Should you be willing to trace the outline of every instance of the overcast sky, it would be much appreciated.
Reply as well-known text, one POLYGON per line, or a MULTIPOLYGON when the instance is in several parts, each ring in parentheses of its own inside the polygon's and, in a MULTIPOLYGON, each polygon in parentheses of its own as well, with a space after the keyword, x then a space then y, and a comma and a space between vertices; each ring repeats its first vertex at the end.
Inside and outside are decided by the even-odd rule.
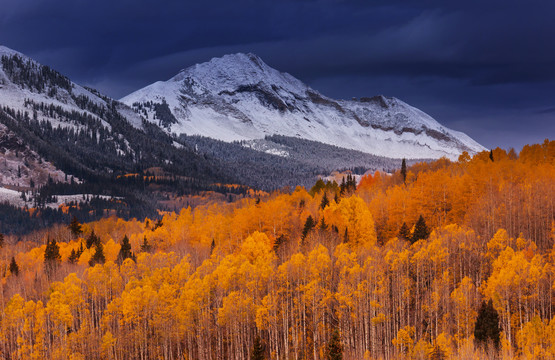
POLYGON ((397 97, 428 113, 447 126, 465 132, 486 147, 521 148, 524 144, 541 142, 546 138, 555 139, 555 1, 547 0, 492 1, 398 0, 299 0, 208 0, 186 1, 149 0, 0 0, 0 44, 10 47, 58 70, 78 83, 94 87, 115 98, 120 98, 135 90, 158 80, 167 80, 184 67, 229 53, 254 52, 271 66, 290 73, 324 94, 336 98, 360 97, 381 94, 397 97))

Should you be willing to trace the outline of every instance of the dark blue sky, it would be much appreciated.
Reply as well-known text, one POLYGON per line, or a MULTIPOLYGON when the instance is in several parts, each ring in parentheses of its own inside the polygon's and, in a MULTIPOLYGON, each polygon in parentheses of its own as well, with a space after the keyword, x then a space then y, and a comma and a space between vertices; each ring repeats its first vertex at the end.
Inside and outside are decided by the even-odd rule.
POLYGON ((344 1, 340 0, 203 0, 191 1, 135 0, 0 0, 0 43, 24 53, 60 71, 79 83, 94 87, 117 99, 154 81, 168 79, 183 68, 227 53, 254 52, 273 67, 290 73, 326 95, 338 98, 360 97, 381 94, 397 97, 425 111, 447 126, 463 131, 487 147, 521 148, 525 144, 555 137, 555 2, 550 0, 511 1, 373 0, 344 1))

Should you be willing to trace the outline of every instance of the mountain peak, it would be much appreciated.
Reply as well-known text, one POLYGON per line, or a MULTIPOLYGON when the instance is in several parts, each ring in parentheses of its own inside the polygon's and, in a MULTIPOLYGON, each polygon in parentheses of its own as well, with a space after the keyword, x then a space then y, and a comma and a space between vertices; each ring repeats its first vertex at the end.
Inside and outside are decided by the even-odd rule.
POLYGON ((231 92, 236 91, 240 86, 251 85, 260 85, 268 87, 280 88, 291 91, 303 93, 308 87, 300 81, 287 73, 283 73, 269 66, 258 55, 251 53, 236 53, 213 58, 209 61, 191 66, 183 70, 169 81, 185 84, 189 87, 193 82, 207 91, 212 93, 231 92))
POLYGON ((150 122, 160 118, 160 114, 150 113, 144 108, 151 104, 167 103, 167 110, 173 115, 172 122, 168 122, 167 130, 177 134, 200 135, 227 141, 262 139, 275 134, 306 139, 386 157, 433 158, 444 156, 456 159, 462 151, 474 152, 484 150, 481 146, 465 135, 444 127, 427 114, 393 97, 379 96, 361 98, 357 101, 337 100, 327 97, 312 89, 296 78, 271 67, 254 53, 236 53, 213 58, 209 61, 189 67, 168 81, 155 83, 124 97, 121 101, 142 111, 150 122))
POLYGON ((4 55, 10 56, 17 55, 23 57, 27 57, 21 53, 3 45, 0 45, 0 56, 6 56, 4 55))

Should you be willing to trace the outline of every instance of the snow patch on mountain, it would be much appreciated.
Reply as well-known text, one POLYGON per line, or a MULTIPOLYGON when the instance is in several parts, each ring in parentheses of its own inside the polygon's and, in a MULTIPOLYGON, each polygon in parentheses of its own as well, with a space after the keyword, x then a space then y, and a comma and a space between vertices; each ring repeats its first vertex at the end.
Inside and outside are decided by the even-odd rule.
MULTIPOLYGON (((111 125, 106 121, 90 111, 79 106, 74 99, 84 97, 89 101, 99 107, 108 107, 108 102, 95 93, 79 85, 69 81, 71 87, 69 90, 59 86, 51 86, 46 88, 42 91, 18 84, 12 81, 6 72, 2 63, 0 63, 0 106, 5 106, 23 112, 32 112, 26 102, 32 102, 36 104, 45 104, 60 107, 65 111, 70 112, 74 111, 80 113, 85 114, 101 122, 106 129, 111 130, 111 125)), ((4 56, 9 57, 19 57, 24 63, 28 63, 36 67, 36 72, 43 66, 39 63, 23 54, 9 48, 0 45, 0 59, 4 56)), ((82 130, 83 127, 70 122, 61 121, 55 116, 49 116, 46 114, 39 114, 37 120, 50 122, 53 127, 72 128, 76 131, 82 130)), ((136 128, 142 128, 142 120, 138 114, 121 103, 118 107, 118 112, 123 116, 136 128)))
POLYGON ((67 177, 65 173, 55 168, 53 164, 42 159, 36 152, 32 150, 20 139, 4 125, 0 123, 0 186, 10 186, 20 188, 29 188, 32 182, 37 186, 45 184, 50 179, 54 181, 61 182, 67 181, 67 177))
MULTIPOLYGON (((446 128, 424 112, 392 97, 377 96, 358 100, 335 100, 320 94, 289 74, 280 72, 270 67, 254 54, 239 53, 218 58, 184 69, 168 81, 155 83, 124 97, 121 101, 136 109, 147 103, 166 103, 177 121, 167 126, 167 130, 176 134, 201 135, 229 142, 234 141, 261 139, 269 135, 281 135, 301 138, 382 156, 398 158, 438 158, 444 155, 455 160, 464 150, 472 154, 486 149, 463 133, 446 128)), ((148 121, 154 121, 152 116, 148 116, 148 121)))

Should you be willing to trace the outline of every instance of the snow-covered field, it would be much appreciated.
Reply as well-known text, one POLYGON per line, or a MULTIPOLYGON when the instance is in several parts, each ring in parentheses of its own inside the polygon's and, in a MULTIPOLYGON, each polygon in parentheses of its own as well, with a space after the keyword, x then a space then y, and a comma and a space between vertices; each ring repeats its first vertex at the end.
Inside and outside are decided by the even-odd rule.
MULTIPOLYGON (((32 207, 33 205, 31 192, 26 192, 27 201, 24 201, 21 196, 21 192, 3 187, 0 187, 0 202, 7 202, 12 205, 20 207, 24 207, 26 205, 32 207)), ((112 199, 117 199, 109 196, 102 195, 84 194, 75 194, 73 195, 56 195, 56 201, 51 203, 47 203, 46 206, 50 208, 57 208, 63 204, 67 204, 71 202, 80 202, 92 199, 98 197, 105 200, 112 199)))

